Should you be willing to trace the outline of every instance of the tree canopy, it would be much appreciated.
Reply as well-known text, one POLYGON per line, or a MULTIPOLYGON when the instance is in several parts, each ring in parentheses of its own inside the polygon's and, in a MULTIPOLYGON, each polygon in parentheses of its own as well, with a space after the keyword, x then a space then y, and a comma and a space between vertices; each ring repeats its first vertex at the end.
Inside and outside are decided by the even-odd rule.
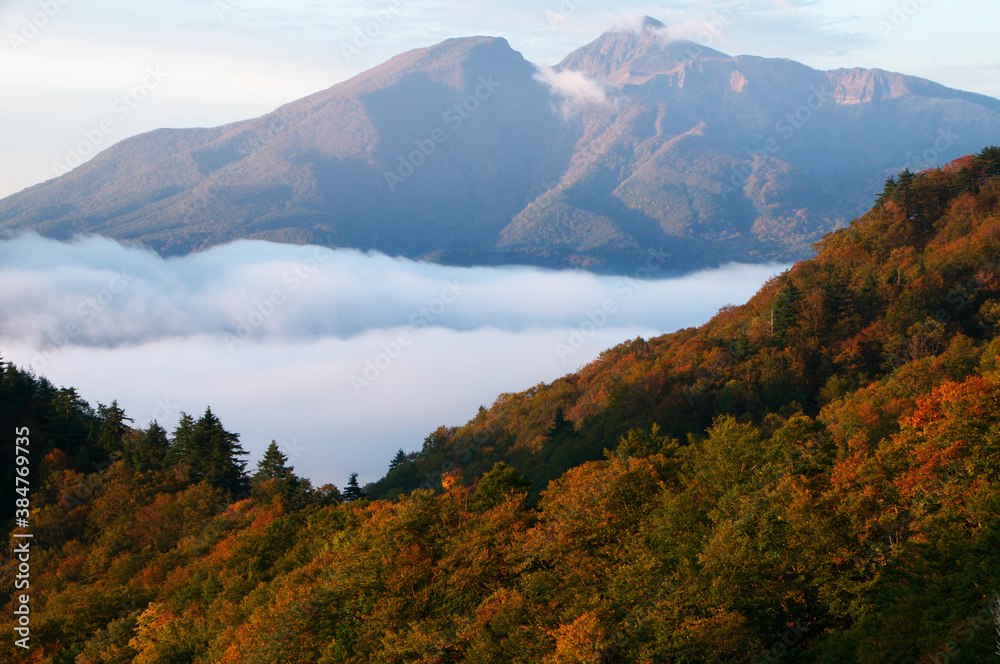
MULTIPOLYGON (((518 394, 506 394, 463 426, 439 427, 410 453, 397 453, 384 480, 362 488, 353 472, 342 495, 332 484, 287 495, 272 489, 293 471, 274 441, 256 465, 261 483, 248 493, 239 439, 208 408, 199 420, 183 414, 171 438, 157 423, 137 431, 116 404, 91 409, 76 393, 0 363, 0 419, 30 423, 42 455, 33 468, 32 651, 16 653, 10 639, 0 644, 5 662, 385 662, 705 662, 831 664, 983 663, 997 659, 994 608, 1000 600, 1000 189, 995 147, 946 166, 905 178, 912 200, 887 200, 817 245, 817 256, 773 280, 745 305, 726 308, 701 328, 620 344, 574 374, 518 394)), ((0 615, 0 628, 13 633, 13 597, 0 615)), ((1 569, 12 578, 15 560, 1 569)))

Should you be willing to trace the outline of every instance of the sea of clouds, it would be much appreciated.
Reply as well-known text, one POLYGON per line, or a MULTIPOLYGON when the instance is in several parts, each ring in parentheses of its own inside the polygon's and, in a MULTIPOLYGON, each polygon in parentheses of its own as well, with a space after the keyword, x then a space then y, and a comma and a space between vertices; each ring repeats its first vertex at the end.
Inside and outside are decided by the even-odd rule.
POLYGON ((424 437, 437 426, 463 424, 502 393, 515 392, 570 373, 616 343, 702 324, 724 305, 744 302, 764 283, 787 265, 731 265, 678 278, 660 278, 664 255, 655 252, 631 274, 619 276, 518 267, 455 268, 362 252, 243 241, 182 257, 162 258, 150 250, 98 238, 61 242, 25 235, 0 242, 0 356, 62 385, 75 387, 92 404, 118 401, 138 426, 155 419, 172 430, 181 411, 198 416, 210 405, 229 430, 238 432, 254 464, 272 438, 278 441, 301 475, 342 486, 349 472, 359 472, 363 482, 380 478, 396 449, 419 450, 424 437))

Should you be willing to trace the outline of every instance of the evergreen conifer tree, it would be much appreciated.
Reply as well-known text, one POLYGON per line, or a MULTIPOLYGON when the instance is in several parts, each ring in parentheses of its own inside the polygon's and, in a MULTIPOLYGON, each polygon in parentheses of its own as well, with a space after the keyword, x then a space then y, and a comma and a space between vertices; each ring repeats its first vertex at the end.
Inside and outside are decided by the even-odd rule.
POLYGON ((128 463, 138 472, 142 472, 150 470, 164 470, 172 464, 172 455, 168 438, 166 431, 154 420, 146 430, 137 432, 128 451, 127 458, 128 463))
POLYGON ((254 482, 258 484, 269 479, 284 480, 291 478, 293 468, 287 465, 287 456, 281 452, 276 442, 272 440, 263 457, 258 463, 256 472, 254 475, 254 482))
POLYGON ((219 419, 214 415, 209 406, 201 419, 195 421, 189 415, 182 413, 181 420, 174 434, 174 446, 181 461, 186 463, 191 480, 195 482, 204 480, 232 495, 238 495, 244 493, 248 487, 245 472, 246 462, 238 458, 249 454, 240 447, 238 434, 226 431, 219 419))
POLYGON ((127 423, 132 423, 132 419, 128 418, 115 399, 110 406, 98 404, 98 414, 99 422, 95 434, 94 444, 110 457, 116 455, 124 454, 125 448, 125 441, 130 429, 127 423))
POLYGON ((360 487, 357 479, 358 473, 351 473, 348 483, 343 493, 343 500, 346 502, 350 502, 364 498, 366 495, 363 489, 360 487))
POLYGON ((407 462, 407 457, 403 449, 399 449, 397 453, 391 461, 389 467, 389 471, 390 473, 402 466, 407 462))

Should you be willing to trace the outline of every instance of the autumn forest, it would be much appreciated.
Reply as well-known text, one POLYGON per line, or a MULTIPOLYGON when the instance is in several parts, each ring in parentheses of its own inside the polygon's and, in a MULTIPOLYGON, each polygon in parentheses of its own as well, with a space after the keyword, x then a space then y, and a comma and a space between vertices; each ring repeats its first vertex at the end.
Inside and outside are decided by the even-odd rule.
MULTIPOLYGON (((31 650, 15 647, 17 594, 4 601, 0 660, 59 664, 278 663, 498 663, 698 662, 858 664, 1000 662, 1000 150, 994 146, 938 169, 890 177, 869 212, 815 244, 816 255, 775 278, 745 305, 725 308, 703 327, 621 344, 577 372, 517 394, 504 394, 461 426, 441 426, 416 449, 399 451, 377 483, 315 486, 274 444, 256 461, 212 410, 186 415, 171 432, 156 422, 140 429, 116 403, 94 405, 22 367, 0 363, 0 423, 4 486, 16 487, 14 429, 30 428, 31 650)), ((13 500, 2 502, 10 550, 18 540, 13 500)), ((0 575, 8 588, 19 572, 17 559, 5 554, 0 575)))

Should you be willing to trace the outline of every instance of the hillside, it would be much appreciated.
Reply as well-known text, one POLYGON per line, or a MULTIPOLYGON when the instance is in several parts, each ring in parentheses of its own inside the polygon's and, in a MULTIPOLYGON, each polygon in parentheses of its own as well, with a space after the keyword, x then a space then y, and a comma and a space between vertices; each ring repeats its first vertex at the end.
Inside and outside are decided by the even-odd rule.
POLYGON ((1000 101, 882 70, 817 71, 789 60, 727 55, 690 42, 664 42, 664 24, 648 18, 640 30, 611 30, 549 70, 539 70, 499 37, 468 37, 405 53, 367 72, 258 118, 209 129, 162 129, 118 143, 72 171, 0 201, 0 229, 30 230, 61 239, 83 232, 145 243, 164 254, 182 254, 242 238, 357 248, 460 265, 520 263, 610 271, 631 270, 650 247, 670 254, 669 272, 682 272, 734 261, 797 260, 811 255, 811 243, 866 210, 873 187, 905 166, 924 168, 977 150, 1000 134, 1000 101))
MULTIPOLYGON (((184 419, 170 438, 159 428, 135 432, 114 404, 93 409, 5 364, 0 397, 21 396, 0 414, 6 431, 21 417, 42 434, 44 459, 32 464, 32 650, 18 653, 8 639, 0 646, 7 660, 34 662, 547 662, 785 662, 839 664, 995 661, 1000 629, 1000 304, 1000 147, 935 170, 888 180, 873 210, 819 243, 816 256, 775 279, 746 305, 725 310, 701 328, 618 346, 574 375, 499 400, 463 428, 439 430, 369 493, 432 475, 433 488, 375 501, 353 488, 316 490, 294 474, 276 450, 261 462, 249 486, 230 482, 220 468, 240 466, 238 441, 210 414, 184 419), (110 460, 93 472, 81 468, 85 454, 110 460)), ((4 608, 3 629, 11 634, 14 597, 4 608)), ((1 574, 13 579, 16 561, 7 557, 1 574)))
POLYGON ((744 306, 724 309, 705 326, 650 340, 638 339, 604 352, 599 360, 549 385, 540 385, 522 393, 504 395, 464 427, 440 429, 428 438, 415 463, 390 474, 375 486, 375 495, 389 497, 417 487, 450 462, 462 467, 467 483, 501 460, 521 470, 539 490, 574 464, 600 458, 609 441, 657 423, 663 435, 681 440, 706 430, 717 417, 728 415, 763 424, 772 413, 787 416, 800 411, 813 418, 830 415, 833 402, 912 363, 930 372, 928 357, 941 355, 950 345, 991 339, 994 333, 993 308, 995 227, 988 223, 993 191, 968 173, 996 170, 997 152, 988 149, 980 156, 963 158, 938 171, 889 179, 876 207, 843 230, 830 234, 816 246, 817 255, 770 282, 744 306), (457 463, 470 445, 477 450, 470 463, 457 463), (971 186, 986 187, 976 195, 955 193, 971 186))

